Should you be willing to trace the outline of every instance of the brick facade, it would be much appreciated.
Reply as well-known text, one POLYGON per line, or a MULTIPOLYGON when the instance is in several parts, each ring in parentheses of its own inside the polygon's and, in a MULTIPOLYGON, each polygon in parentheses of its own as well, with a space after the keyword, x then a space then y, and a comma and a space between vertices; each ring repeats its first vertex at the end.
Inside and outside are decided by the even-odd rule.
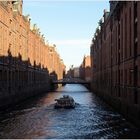
POLYGON ((90 81, 91 79, 91 60, 90 56, 84 56, 83 61, 80 67, 80 78, 84 79, 82 80, 90 81))
MULTIPOLYGON (((20 0, 18 1, 0 1, 0 102, 1 102, 0 106, 10 103, 15 102, 19 100, 35 94, 42 91, 49 89, 50 79, 50 75, 53 70, 58 79, 63 79, 63 74, 65 70, 65 66, 56 51, 54 46, 51 46, 45 43, 45 39, 43 35, 40 34, 39 29, 35 24, 31 30, 30 20, 28 16, 22 16, 22 1, 20 0), (49 55, 53 54, 53 58, 49 55), (52 52, 49 51, 52 50, 52 52)), ((51 75, 51 77, 53 76, 55 75, 51 75)))
POLYGON ((93 39, 93 42, 91 46, 92 72, 92 89, 102 96, 105 99, 118 109, 127 117, 140 124, 140 2, 136 1, 126 2, 111 1, 110 13, 105 11, 103 18, 105 20, 101 22, 100 26, 95 35, 93 39))

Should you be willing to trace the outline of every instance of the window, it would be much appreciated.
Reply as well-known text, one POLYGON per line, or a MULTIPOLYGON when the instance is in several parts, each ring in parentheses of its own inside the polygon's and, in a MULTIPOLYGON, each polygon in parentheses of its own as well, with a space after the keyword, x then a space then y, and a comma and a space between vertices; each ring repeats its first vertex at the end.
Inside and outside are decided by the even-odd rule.
POLYGON ((121 53, 120 51, 121 55, 121 61, 123 58, 123 19, 121 19, 121 47, 120 45, 121 51, 120 49, 121 53))
POLYGON ((130 40, 129 45, 129 55, 131 56, 132 55, 131 42, 132 42, 131 39, 131 7, 129 10, 129 24, 130 22, 129 27, 129 33, 130 31, 129 36, 129 42, 130 40))
MULTIPOLYGON (((127 58, 127 24, 125 26, 125 47, 124 45, 125 53, 124 51, 125 55, 125 58, 127 58)), ((125 14, 125 23, 127 23, 127 18, 127 14, 125 14)))
POLYGON ((137 1, 134 1, 134 19, 138 18, 137 17, 137 1))
POLYGON ((134 103, 137 104, 138 102, 138 93, 139 92, 135 91, 134 96, 134 103))
POLYGON ((125 84, 127 84, 127 68, 125 71, 125 84))

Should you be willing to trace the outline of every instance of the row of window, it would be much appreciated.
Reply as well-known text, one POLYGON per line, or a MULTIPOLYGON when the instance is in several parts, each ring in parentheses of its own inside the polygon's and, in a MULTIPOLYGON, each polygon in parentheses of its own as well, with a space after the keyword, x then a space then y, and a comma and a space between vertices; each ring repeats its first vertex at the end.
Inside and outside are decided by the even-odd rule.
POLYGON ((140 76, 140 71, 137 66, 136 68, 135 66, 135 69, 130 69, 132 68, 128 69, 120 70, 116 71, 112 71, 112 78, 111 75, 111 71, 105 72, 107 73, 101 72, 97 72, 99 73, 93 76, 99 75, 98 76, 98 77, 94 77, 95 79, 97 78, 99 81, 99 79, 104 82, 106 83, 107 81, 111 81, 113 85, 114 84, 124 85, 133 86, 139 86, 140 88, 140 80, 139 82, 140 76))
POLYGON ((16 71, 6 70, 0 70, 0 84, 1 82, 0 86, 4 86, 5 87, 9 85, 9 84, 14 86, 21 85, 26 85, 32 83, 41 82, 41 83, 45 81, 49 78, 48 74, 45 72, 32 72, 22 71, 14 70, 16 71))

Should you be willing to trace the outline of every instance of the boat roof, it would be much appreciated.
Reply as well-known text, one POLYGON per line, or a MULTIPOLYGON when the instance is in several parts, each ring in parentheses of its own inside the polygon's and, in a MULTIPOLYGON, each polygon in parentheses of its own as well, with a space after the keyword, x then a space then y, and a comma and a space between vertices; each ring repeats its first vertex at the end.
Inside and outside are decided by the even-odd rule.
POLYGON ((62 95, 64 96, 58 99, 55 99, 55 101, 67 101, 71 100, 74 101, 74 99, 68 95, 62 95))

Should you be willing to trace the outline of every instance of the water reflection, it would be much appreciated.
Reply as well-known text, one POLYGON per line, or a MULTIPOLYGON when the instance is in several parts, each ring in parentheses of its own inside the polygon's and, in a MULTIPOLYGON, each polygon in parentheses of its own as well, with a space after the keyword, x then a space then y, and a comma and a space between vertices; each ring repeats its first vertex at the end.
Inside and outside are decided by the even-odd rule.
POLYGON ((2 113, 0 117, 0 138, 47 138, 72 138, 70 139, 85 138, 89 139, 92 138, 140 138, 137 129, 129 123, 119 114, 115 112, 107 105, 92 93, 90 92, 84 87, 80 85, 67 85, 60 88, 55 92, 51 92, 46 94, 46 95, 31 99, 17 106, 11 111, 7 111, 6 113, 2 113), (63 95, 68 95, 73 96, 74 100, 80 104, 74 109, 54 109, 54 103, 55 103, 54 99, 61 97, 63 95))

